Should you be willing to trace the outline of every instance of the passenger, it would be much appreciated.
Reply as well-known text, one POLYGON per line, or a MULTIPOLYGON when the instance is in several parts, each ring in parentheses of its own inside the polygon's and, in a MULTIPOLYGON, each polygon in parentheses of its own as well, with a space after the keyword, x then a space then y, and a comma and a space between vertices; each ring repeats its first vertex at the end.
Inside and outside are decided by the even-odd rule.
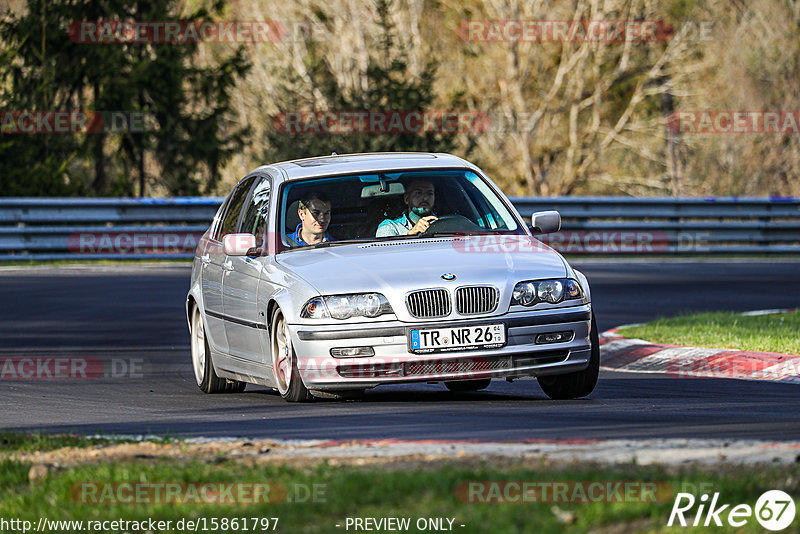
POLYGON ((303 196, 299 202, 298 213, 300 222, 293 233, 287 235, 288 243, 294 247, 299 247, 313 245, 329 241, 336 241, 327 232, 331 217, 331 203, 327 196, 319 192, 310 192, 303 196))
POLYGON ((407 183, 403 198, 406 208, 403 214, 396 219, 387 219, 381 222, 376 231, 376 237, 382 237, 404 235, 413 235, 425 232, 430 226, 432 222, 439 219, 433 212, 433 208, 435 201, 435 189, 433 184, 430 180, 423 178, 416 178, 407 183))

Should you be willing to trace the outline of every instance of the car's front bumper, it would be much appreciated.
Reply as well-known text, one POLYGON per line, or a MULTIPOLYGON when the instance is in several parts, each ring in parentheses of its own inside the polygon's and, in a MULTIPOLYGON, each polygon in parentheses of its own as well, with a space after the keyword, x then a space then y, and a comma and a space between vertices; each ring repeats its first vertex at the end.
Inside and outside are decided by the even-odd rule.
POLYGON ((336 325, 291 325, 290 330, 298 362, 298 368, 305 384, 309 389, 338 390, 373 387, 381 384, 538 376, 568 373, 585 369, 589 361, 591 350, 589 338, 591 313, 591 305, 505 314, 504 316, 417 323, 395 321, 347 327, 336 325), (436 328, 501 323, 506 325, 507 343, 503 347, 487 350, 473 350, 420 354, 409 352, 408 328, 436 328), (335 358, 331 356, 331 348, 372 347, 375 356, 352 358, 335 358), (575 334, 570 341, 556 343, 536 344, 538 334, 571 331, 575 334))

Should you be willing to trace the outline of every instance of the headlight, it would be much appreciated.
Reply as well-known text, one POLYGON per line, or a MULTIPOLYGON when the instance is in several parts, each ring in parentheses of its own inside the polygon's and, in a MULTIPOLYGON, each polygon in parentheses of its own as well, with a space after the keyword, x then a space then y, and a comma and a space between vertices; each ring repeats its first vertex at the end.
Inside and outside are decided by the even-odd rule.
POLYGON ((547 280, 539 283, 537 289, 537 296, 539 300, 553 303, 557 303, 561 301, 564 294, 563 288, 564 284, 558 280, 547 280))
POLYGON ((572 279, 557 279, 555 280, 531 281, 524 281, 516 284, 513 291, 511 304, 516 305, 531 306, 539 302, 545 302, 554 304, 565 300, 582 299, 583 295, 582 289, 577 281, 572 279))
POLYGON ((301 317, 318 319, 331 318, 342 320, 352 317, 377 317, 383 314, 390 314, 394 312, 383 294, 375 293, 337 295, 311 298, 301 309, 301 317))
POLYGON ((515 286, 512 296, 512 301, 519 304, 526 305, 531 305, 536 301, 537 289, 533 282, 521 282, 515 286))

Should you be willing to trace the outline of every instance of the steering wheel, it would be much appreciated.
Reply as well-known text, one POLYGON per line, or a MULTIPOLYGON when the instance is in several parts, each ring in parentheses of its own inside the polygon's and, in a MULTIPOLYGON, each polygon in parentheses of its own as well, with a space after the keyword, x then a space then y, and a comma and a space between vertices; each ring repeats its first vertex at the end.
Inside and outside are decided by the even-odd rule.
POLYGON ((446 215, 438 217, 438 220, 431 221, 429 228, 419 235, 424 236, 439 232, 460 232, 481 231, 482 228, 469 219, 461 215, 446 215))

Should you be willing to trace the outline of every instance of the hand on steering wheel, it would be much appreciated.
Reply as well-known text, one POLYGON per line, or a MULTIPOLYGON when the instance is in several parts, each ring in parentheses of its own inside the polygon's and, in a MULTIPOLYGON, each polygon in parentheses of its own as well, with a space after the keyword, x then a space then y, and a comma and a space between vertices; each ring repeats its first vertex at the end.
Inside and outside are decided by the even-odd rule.
POLYGON ((407 235, 414 235, 426 232, 430 226, 432 222, 437 221, 438 217, 431 215, 424 217, 420 218, 414 226, 408 231, 407 235))
POLYGON ((441 215, 437 218, 433 217, 426 217, 429 219, 436 219, 427 223, 427 229, 420 234, 425 235, 429 235, 432 233, 457 233, 482 231, 481 227, 469 219, 461 215, 454 214, 448 215, 441 215))

